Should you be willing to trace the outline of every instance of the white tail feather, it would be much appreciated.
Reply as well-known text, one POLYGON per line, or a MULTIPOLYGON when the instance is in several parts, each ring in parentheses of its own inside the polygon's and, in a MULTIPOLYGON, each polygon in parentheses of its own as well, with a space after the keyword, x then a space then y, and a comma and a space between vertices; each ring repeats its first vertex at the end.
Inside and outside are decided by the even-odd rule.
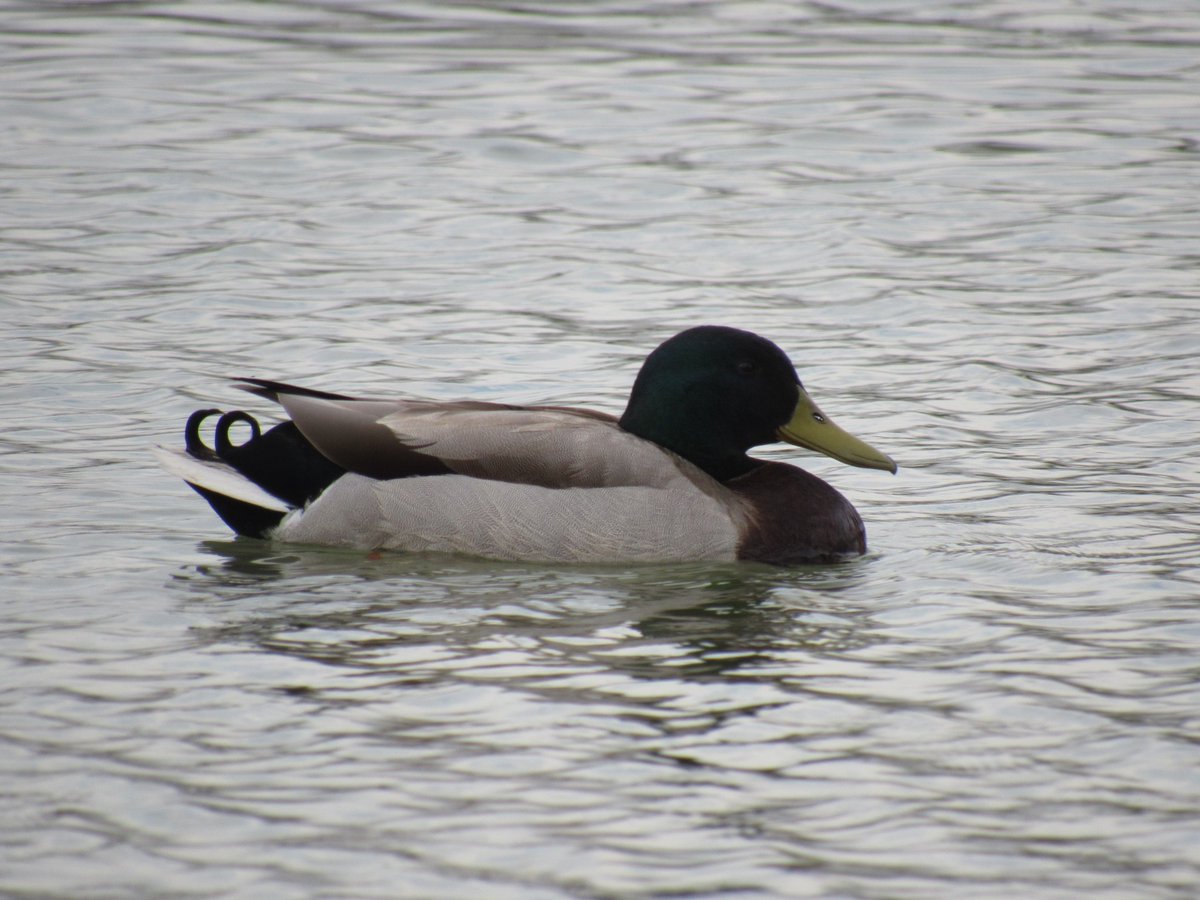
POLYGON ((292 509, 286 503, 265 491, 231 467, 223 463, 200 460, 189 455, 184 451, 154 445, 151 449, 159 463, 166 471, 179 477, 188 483, 261 508, 285 513, 292 509))

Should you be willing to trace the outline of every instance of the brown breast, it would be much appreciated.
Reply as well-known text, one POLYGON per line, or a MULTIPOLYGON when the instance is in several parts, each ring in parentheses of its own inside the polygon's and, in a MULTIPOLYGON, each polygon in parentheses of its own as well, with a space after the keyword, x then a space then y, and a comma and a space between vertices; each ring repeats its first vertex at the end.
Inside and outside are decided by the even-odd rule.
POLYGON ((797 467, 777 462, 766 462, 749 473, 727 482, 726 486, 746 501, 752 511, 738 548, 738 558, 781 565, 835 560, 864 553, 866 549, 865 528, 859 515, 851 503, 835 489, 817 477, 797 467))

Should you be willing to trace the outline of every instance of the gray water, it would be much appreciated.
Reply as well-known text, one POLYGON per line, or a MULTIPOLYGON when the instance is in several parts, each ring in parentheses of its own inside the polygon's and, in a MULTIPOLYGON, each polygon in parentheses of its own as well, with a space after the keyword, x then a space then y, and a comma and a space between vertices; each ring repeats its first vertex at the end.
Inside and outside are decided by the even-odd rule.
POLYGON ((585 3, 0 3, 0 344, 3 350, 0 894, 17 897, 1009 897, 1194 897, 1200 890, 1200 478, 1194 456, 1200 433, 1200 8, 1187 0, 585 3), (185 415, 202 404, 273 411, 228 386, 227 376, 264 375, 349 392, 581 403, 618 412, 641 357, 666 335, 700 321, 752 328, 784 346, 824 410, 901 463, 896 478, 773 447, 762 455, 799 462, 844 490, 865 516, 872 552, 851 564, 786 570, 734 565, 568 568, 327 551, 236 540, 188 488, 154 468, 150 445, 179 444, 185 415))

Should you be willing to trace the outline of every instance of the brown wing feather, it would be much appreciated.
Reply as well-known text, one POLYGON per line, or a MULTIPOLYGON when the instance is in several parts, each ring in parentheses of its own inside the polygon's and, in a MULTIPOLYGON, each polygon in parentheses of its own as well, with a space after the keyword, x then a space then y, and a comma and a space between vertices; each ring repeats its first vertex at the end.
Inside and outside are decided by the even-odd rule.
POLYGON ((661 486, 681 480, 700 484, 711 479, 682 459, 656 445, 621 430, 612 415, 568 407, 523 407, 474 401, 442 402, 415 400, 355 400, 276 390, 275 396, 310 442, 326 457, 350 471, 380 479, 449 473, 547 487, 661 486))
POLYGON ((436 407, 407 407, 381 419, 379 423, 391 429, 404 445, 436 457, 456 473, 487 479, 556 488, 579 487, 591 488, 625 486, 661 487, 698 480, 711 480, 689 463, 657 445, 622 430, 614 419, 560 408, 515 408, 467 409, 441 405, 436 407))

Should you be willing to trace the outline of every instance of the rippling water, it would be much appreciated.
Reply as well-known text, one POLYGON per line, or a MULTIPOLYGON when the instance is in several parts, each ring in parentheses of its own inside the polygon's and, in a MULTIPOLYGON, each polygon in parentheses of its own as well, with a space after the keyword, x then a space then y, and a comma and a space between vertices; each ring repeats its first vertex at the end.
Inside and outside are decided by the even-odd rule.
POLYGON ((5 426, 0 435, 4 580, 0 892, 15 896, 540 897, 665 895, 899 897, 1193 897, 1200 889, 1200 511, 1195 451, 1199 437, 1200 13, 1191 2, 612 3, 0 3, 0 292, 5 426), (243 404, 225 376, 269 375, 337 390, 584 403, 618 411, 641 356, 664 336, 700 320, 749 327, 780 342, 825 410, 901 462, 897 478, 801 459, 852 497, 868 523, 872 554, 850 564, 785 571, 749 566, 559 568, 328 552, 230 539, 202 502, 152 465, 148 446, 179 441, 184 416, 199 403, 243 404))

